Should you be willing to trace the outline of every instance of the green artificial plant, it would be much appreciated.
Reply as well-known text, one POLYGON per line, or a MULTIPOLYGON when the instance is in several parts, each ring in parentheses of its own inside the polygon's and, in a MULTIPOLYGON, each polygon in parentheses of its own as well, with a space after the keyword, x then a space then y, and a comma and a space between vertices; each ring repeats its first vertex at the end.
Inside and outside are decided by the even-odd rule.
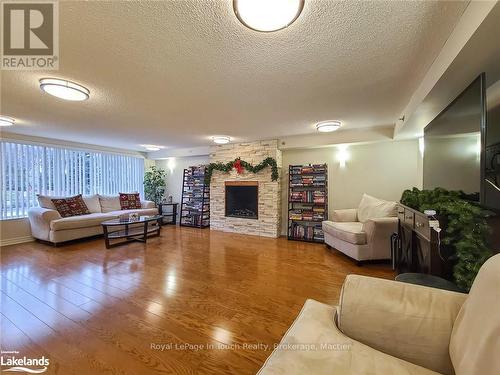
POLYGON ((468 292, 481 266, 494 253, 487 247, 490 229, 486 221, 485 211, 477 205, 466 200, 462 199, 463 193, 455 191, 450 191, 440 188, 432 190, 421 190, 415 188, 404 191, 400 203, 422 212, 429 209, 436 210, 438 217, 445 225, 444 235, 441 240, 443 245, 451 247, 453 254, 450 260, 454 263, 453 276, 457 286, 468 292))
POLYGON ((145 199, 153 201, 157 204, 160 202, 161 198, 165 191, 166 187, 165 178, 166 174, 165 170, 155 167, 156 166, 151 166, 148 171, 145 172, 144 179, 144 187, 145 199))

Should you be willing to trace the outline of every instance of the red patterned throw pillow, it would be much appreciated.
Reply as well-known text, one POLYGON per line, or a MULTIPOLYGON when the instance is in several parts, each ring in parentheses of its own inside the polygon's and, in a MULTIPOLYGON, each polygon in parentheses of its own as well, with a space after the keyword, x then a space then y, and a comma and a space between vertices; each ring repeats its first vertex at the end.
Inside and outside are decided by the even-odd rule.
POLYGON ((80 193, 79 195, 71 197, 66 198, 62 198, 52 199, 51 200, 54 205, 56 209, 62 217, 66 217, 82 215, 90 214, 88 208, 83 199, 80 193))
POLYGON ((142 208, 140 199, 139 194, 140 193, 119 193, 120 197, 120 205, 122 210, 137 209, 138 209, 142 208))

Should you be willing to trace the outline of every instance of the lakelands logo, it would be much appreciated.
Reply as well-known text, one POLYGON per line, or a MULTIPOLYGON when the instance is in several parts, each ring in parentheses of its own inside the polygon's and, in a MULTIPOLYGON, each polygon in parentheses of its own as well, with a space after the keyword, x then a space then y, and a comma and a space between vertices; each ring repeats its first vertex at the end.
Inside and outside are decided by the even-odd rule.
POLYGON ((28 2, 18 1, 2 1, 0 18, 2 26, 1 53, 0 68, 6 70, 58 70, 59 50, 59 43, 58 3, 54 1, 32 1, 28 2))
POLYGON ((1 372, 22 372, 34 374, 38 374, 46 372, 50 363, 50 360, 44 356, 37 358, 21 357, 9 356, 5 358, 3 354, 0 358, 0 363, 2 367, 1 372), (7 368, 2 368, 5 366, 10 366, 7 368))

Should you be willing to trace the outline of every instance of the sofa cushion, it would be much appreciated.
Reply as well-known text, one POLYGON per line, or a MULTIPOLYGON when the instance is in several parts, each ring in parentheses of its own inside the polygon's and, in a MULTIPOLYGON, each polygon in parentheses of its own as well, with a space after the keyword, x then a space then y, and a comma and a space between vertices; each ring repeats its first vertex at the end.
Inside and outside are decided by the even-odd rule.
POLYGON ((370 219, 376 218, 389 217, 393 217, 397 216, 397 203, 383 200, 364 194, 359 205, 357 213, 359 222, 365 222, 370 219))
POLYGON ((344 334, 373 348, 437 372, 449 375, 453 374, 453 367, 448 352, 450 337, 455 319, 462 305, 467 298, 465 294, 378 278, 358 275, 348 275, 343 285, 339 300, 337 326, 344 334))
POLYGON ((63 218, 73 216, 84 215, 91 214, 82 198, 82 194, 76 196, 65 198, 60 198, 52 199, 52 203, 53 203, 56 209, 63 218))
POLYGON ((93 194, 95 195, 83 196, 83 199, 91 213, 101 213, 101 208, 99 200, 99 196, 97 194, 93 194))
POLYGON ((67 217, 50 221, 50 229, 54 231, 72 229, 84 228, 96 226, 100 225, 104 221, 113 219, 118 217, 117 215, 110 213, 92 213, 87 215, 75 216, 67 217))
POLYGON ((140 198, 139 193, 119 193, 120 204, 121 210, 135 209, 139 209, 142 207, 140 198))
POLYGON ((54 243, 62 243, 68 241, 99 235, 103 235, 103 227, 100 225, 97 226, 71 229, 52 231, 50 231, 48 240, 54 243))
POLYGON ((367 238, 366 234, 363 230, 363 223, 359 222, 341 222, 323 221, 322 224, 324 231, 337 238, 353 244, 362 245, 367 243, 367 238))
POLYGON ((383 353, 350 338, 341 333, 334 323, 336 311, 334 307, 311 300, 307 300, 299 315, 276 348, 260 370, 258 375, 283 374, 292 375, 296 374, 335 375, 382 374, 405 375, 437 375, 437 373, 414 364, 383 353))
POLYGON ((454 324, 449 347, 450 356, 456 375, 474 374, 489 375, 500 374, 500 273, 500 253, 490 258, 481 268, 474 282, 467 299, 463 305, 454 324))
POLYGON ((99 199, 101 207, 101 211, 104 213, 121 210, 119 195, 99 195, 99 199))
MULTIPOLYGON (((90 213, 100 213, 101 209, 98 194, 93 194, 95 195, 82 196, 85 203, 90 213)), ((38 203, 40 207, 55 210, 56 208, 53 203, 51 199, 62 199, 68 197, 62 196, 52 196, 37 194, 38 203)))
POLYGON ((137 213, 140 216, 150 216, 157 215, 158 213, 158 209, 156 208, 144 208, 140 209, 120 210, 109 212, 109 213, 117 216, 126 215, 133 213, 137 213))

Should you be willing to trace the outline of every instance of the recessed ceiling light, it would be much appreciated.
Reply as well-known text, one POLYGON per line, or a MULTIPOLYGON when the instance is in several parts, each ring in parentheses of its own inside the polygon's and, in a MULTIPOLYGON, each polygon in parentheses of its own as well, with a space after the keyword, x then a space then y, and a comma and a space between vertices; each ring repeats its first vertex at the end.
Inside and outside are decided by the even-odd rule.
POLYGON ((82 101, 88 99, 90 95, 90 91, 85 87, 70 81, 52 78, 45 78, 40 80, 40 88, 45 92, 49 94, 65 100, 74 101, 82 101))
POLYGON ((236 16, 243 24, 251 29, 258 31, 265 32, 277 31, 286 27, 293 23, 299 17, 304 5, 304 0, 233 0, 233 5, 236 16))
POLYGON ((216 136, 212 137, 213 142, 217 144, 226 144, 230 142, 230 137, 226 136, 216 136))
POLYGON ((1 127, 5 127, 14 125, 15 121, 16 120, 10 117, 4 116, 0 116, 0 125, 1 127))
POLYGON ((163 148, 162 146, 152 145, 141 145, 141 147, 143 147, 148 151, 158 151, 163 148))
POLYGON ((324 121, 316 124, 316 127, 317 131, 322 132, 332 132, 337 130, 341 127, 341 123, 340 121, 332 120, 327 120, 329 121, 324 121))

